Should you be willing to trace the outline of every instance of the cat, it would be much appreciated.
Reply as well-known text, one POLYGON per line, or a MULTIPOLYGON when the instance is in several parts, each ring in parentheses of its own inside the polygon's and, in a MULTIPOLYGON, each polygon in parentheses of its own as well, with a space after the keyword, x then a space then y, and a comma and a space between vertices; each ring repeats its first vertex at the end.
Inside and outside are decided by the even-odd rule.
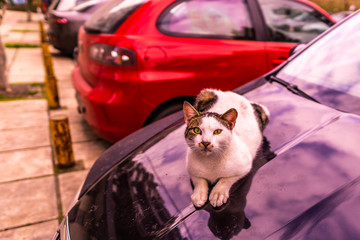
POLYGON ((252 162, 261 144, 263 138, 262 133, 269 119, 269 112, 266 107, 249 101, 244 97, 233 92, 225 92, 220 90, 210 89, 204 89, 197 97, 194 106, 185 101, 183 105, 184 118, 186 123, 185 138, 188 147, 186 161, 186 167, 194 187, 191 199, 195 207, 202 207, 208 200, 213 207, 219 207, 226 203, 229 198, 230 188, 235 182, 249 173, 252 167, 252 162), (214 185, 209 195, 209 184, 214 185))

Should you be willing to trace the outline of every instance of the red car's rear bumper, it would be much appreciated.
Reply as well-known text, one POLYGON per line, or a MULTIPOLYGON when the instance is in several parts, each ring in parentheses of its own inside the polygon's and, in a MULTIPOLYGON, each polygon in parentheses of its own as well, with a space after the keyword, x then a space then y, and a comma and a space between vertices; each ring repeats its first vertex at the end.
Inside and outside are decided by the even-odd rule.
POLYGON ((76 91, 79 107, 79 111, 95 132, 101 137, 112 142, 119 140, 142 126, 144 121, 143 113, 144 106, 141 105, 141 96, 138 96, 137 86, 136 82, 121 82, 117 84, 112 83, 108 84, 99 82, 94 88, 88 84, 81 74, 79 66, 76 66, 72 73, 72 80, 76 91))

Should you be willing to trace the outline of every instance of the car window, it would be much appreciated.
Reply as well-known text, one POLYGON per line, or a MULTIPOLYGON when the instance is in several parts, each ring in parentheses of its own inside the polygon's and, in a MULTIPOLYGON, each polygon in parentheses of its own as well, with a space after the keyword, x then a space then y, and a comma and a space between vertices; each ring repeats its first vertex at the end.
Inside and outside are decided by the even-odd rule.
POLYGON ((49 11, 52 10, 56 10, 57 7, 60 1, 61 0, 53 0, 50 5, 48 9, 49 11))
POLYGON ((87 1, 85 1, 80 3, 75 6, 74 6, 72 10, 79 12, 85 12, 87 11, 99 2, 100 1, 94 0, 96 1, 89 0, 87 1))
POLYGON ((57 5, 56 10, 61 11, 67 11, 71 9, 71 8, 75 6, 76 2, 75 0, 60 0, 57 5))
POLYGON ((164 33, 169 35, 193 37, 212 37, 229 38, 253 40, 255 37, 254 30, 250 18, 247 3, 243 0, 189 0, 185 1, 179 1, 175 4, 171 5, 161 16, 158 21, 158 28, 164 33))
POLYGON ((110 34, 114 33, 125 20, 139 7, 148 0, 117 0, 111 1, 105 5, 97 11, 86 21, 84 25, 85 27, 85 31, 93 33, 105 33, 110 34))
POLYGON ((307 43, 324 31, 329 28, 329 24, 325 22, 325 17, 320 13, 311 7, 307 5, 294 1, 290 1, 284 0, 280 1, 276 0, 260 0, 259 2, 263 13, 270 37, 270 41, 283 42, 298 42, 307 43))

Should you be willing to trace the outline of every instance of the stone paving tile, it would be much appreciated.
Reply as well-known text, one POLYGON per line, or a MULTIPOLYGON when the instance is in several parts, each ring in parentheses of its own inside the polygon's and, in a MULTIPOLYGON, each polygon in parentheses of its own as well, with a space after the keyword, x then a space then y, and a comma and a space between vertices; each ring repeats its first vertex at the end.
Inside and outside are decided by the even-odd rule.
POLYGON ((70 84, 68 83, 72 84, 71 72, 66 72, 68 73, 59 73, 61 74, 56 73, 56 77, 58 81, 58 85, 59 87, 63 85, 60 84, 70 84))
POLYGON ((99 138, 93 131, 90 127, 91 126, 87 125, 84 121, 84 123, 73 123, 70 125, 70 129, 72 140, 73 143, 80 142, 88 141, 93 140, 98 140, 99 138))
MULTIPOLYGON (((40 45, 40 34, 37 30, 33 29, 29 29, 23 28, 17 26, 12 29, 8 30, 12 33, 10 35, 8 32, 8 36, 3 40, 4 44, 8 43, 12 44, 17 43, 21 44, 25 44, 40 45), (35 31, 33 32, 26 32, 27 30, 31 31, 35 31)), ((38 25, 36 25, 36 28, 38 28, 38 25)))
POLYGON ((51 147, 45 147, 41 148, 4 152, 0 152, 0 169, 6 169, 6 171, 2 171, 0 175, 0 182, 4 182, 30 178, 43 176, 50 175, 54 173, 53 169, 51 147))
POLYGON ((41 48, 19 48, 15 54, 14 61, 16 61, 16 64, 11 64, 10 68, 8 73, 9 83, 44 83, 45 73, 41 51, 41 48), (29 67, 28 66, 29 62, 33 62, 37 62, 40 66, 33 67, 31 72, 28 71, 29 67))
POLYGON ((39 29, 39 26, 37 14, 33 13, 32 14, 32 20, 31 22, 25 21, 27 20, 27 16, 25 16, 23 12, 19 11, 6 11, 4 17, 4 21, 1 27, 1 33, 3 36, 3 42, 6 38, 6 37, 10 36, 14 33, 13 29, 24 29, 35 30, 39 29))
POLYGON ((58 221, 56 220, 51 220, 53 221, 45 222, 28 226, 17 229, 8 230, 6 231, 0 232, 0 239, 3 240, 51 240, 56 230, 58 225, 58 221))
POLYGON ((48 126, 42 126, 38 127, 20 128, 8 130, 0 130, 0 151, 17 150, 27 148, 40 147, 49 146, 50 139, 48 126))
POLYGON ((48 115, 46 111, 24 111, 20 113, 20 112, 16 110, 14 111, 5 111, 7 110, 2 111, 0 110, 3 113, 7 112, 6 113, 7 117, 0 118, 0 130, 7 129, 26 128, 30 127, 43 126, 48 126, 48 115))
POLYGON ((60 99, 64 99, 71 98, 73 102, 74 100, 76 91, 75 90, 73 87, 65 88, 66 87, 61 87, 59 86, 60 84, 58 83, 58 90, 59 88, 58 92, 60 99))
POLYGON ((34 100, 12 101, 2 102, 0 100, 0 112, 8 114, 8 112, 15 112, 20 113, 30 111, 28 112, 37 111, 47 111, 47 101, 44 99, 36 99, 34 100))
POLYGON ((59 74, 63 74, 66 73, 70 75, 73 69, 76 64, 76 62, 72 59, 68 57, 60 56, 62 55, 54 54, 52 53, 53 58, 54 68, 55 73, 59 74))
POLYGON ((23 33, 19 32, 14 32, 13 29, 8 29, 8 31, 6 35, 4 35, 4 39, 2 39, 2 40, 4 44, 9 43, 18 43, 22 40, 23 36, 23 33))
POLYGON ((17 49, 13 48, 5 48, 6 59, 7 61, 7 66, 9 67, 13 61, 16 53, 17 51, 17 49))
POLYGON ((58 215, 56 203, 55 181, 53 176, 40 178, 0 184, 0 191, 2 196, 7 196, 0 198, 0 231, 6 229, 38 222, 57 219, 58 215))
POLYGON ((74 87, 73 86, 72 79, 71 81, 71 77, 69 74, 68 77, 63 79, 58 79, 61 81, 58 81, 58 88, 61 89, 73 89, 75 91, 74 87))
POLYGON ((74 143, 73 145, 73 149, 75 156, 75 161, 83 161, 84 165, 86 169, 90 169, 91 168, 93 164, 104 151, 109 148, 112 144, 103 140, 96 140, 92 141, 79 143, 74 143))
POLYGON ((63 208, 63 212, 64 216, 67 211, 68 211, 72 204, 76 195, 80 189, 80 187, 87 175, 88 171, 79 171, 75 172, 71 172, 58 175, 59 179, 61 196, 61 200, 63 208))
POLYGON ((35 31, 33 32, 25 32, 23 37, 22 39, 22 43, 26 44, 41 45, 40 31, 37 29, 39 29, 39 25, 37 22, 34 26, 33 24, 33 29, 29 29, 29 28, 26 30, 35 31))
POLYGON ((60 103, 62 107, 71 108, 77 108, 78 104, 75 99, 69 98, 64 98, 66 99, 62 99, 61 98, 60 103))
POLYGON ((54 68, 55 73, 58 75, 64 75, 65 73, 69 75, 70 76, 73 69, 76 64, 76 61, 72 58, 70 56, 66 56, 64 55, 58 50, 50 46, 50 52, 53 58, 54 68))
POLYGON ((27 16, 19 16, 16 21, 16 25, 15 23, 11 28, 12 29, 22 29, 20 30, 26 29, 31 30, 35 30, 39 29, 38 17, 34 12, 31 16, 31 20, 29 23, 27 20, 27 16))

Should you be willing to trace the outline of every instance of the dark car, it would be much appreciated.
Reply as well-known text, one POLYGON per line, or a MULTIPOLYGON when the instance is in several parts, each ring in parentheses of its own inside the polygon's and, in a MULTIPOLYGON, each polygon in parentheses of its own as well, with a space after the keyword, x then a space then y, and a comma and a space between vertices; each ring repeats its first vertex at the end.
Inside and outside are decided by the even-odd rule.
POLYGON ((74 49, 77 45, 78 39, 78 33, 79 29, 84 23, 94 12, 109 0, 87 0, 89 1, 84 1, 69 9, 63 10, 51 10, 48 14, 48 21, 49 25, 48 32, 49 40, 52 45, 63 53, 72 56, 74 49))
POLYGON ((183 112, 174 114, 138 131, 109 148, 95 163, 88 175, 74 204, 60 226, 57 239, 139 239, 308 239, 360 239, 360 228, 358 221, 360 214, 360 152, 358 148, 360 140, 360 46, 360 12, 357 12, 313 41, 272 72, 235 90, 252 101, 266 106, 270 112, 270 120, 264 131, 264 141, 254 162, 252 171, 232 186, 229 203, 219 208, 214 208, 208 203, 202 209, 196 209, 191 202, 192 187, 185 166, 186 144, 184 138, 183 112))
POLYGON ((48 8, 45 16, 46 18, 48 17, 48 13, 53 10, 62 11, 67 11, 71 9, 71 8, 75 6, 82 1, 85 1, 83 0, 52 0, 48 8))
POLYGON ((202 88, 209 87, 225 90, 232 90, 241 85, 264 74, 286 60, 290 49, 298 43, 308 42, 335 23, 330 15, 312 2, 303 0, 152 0, 113 0, 89 18, 79 32, 79 45, 78 65, 73 69, 72 78, 79 102, 79 111, 97 134, 104 139, 114 142, 142 127, 180 109, 184 100, 191 101, 202 88))

